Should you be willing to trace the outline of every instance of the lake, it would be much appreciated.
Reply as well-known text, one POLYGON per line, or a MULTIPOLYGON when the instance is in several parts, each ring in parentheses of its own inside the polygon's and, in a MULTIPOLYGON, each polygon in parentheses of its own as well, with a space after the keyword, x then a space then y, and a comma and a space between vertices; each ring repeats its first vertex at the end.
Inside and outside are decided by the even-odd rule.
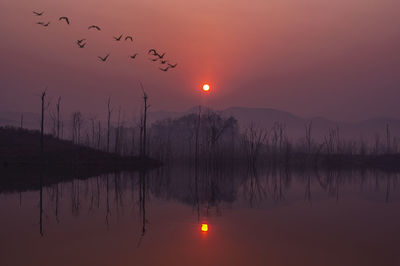
POLYGON ((1 192, 0 197, 0 266, 27 265, 53 266, 58 265, 122 265, 289 265, 400 265, 400 203, 399 174, 376 171, 337 170, 333 171, 309 170, 228 168, 224 169, 196 171, 188 166, 164 167, 148 172, 123 172, 72 180, 34 190, 1 192), (202 232, 202 224, 208 224, 208 232, 202 232))

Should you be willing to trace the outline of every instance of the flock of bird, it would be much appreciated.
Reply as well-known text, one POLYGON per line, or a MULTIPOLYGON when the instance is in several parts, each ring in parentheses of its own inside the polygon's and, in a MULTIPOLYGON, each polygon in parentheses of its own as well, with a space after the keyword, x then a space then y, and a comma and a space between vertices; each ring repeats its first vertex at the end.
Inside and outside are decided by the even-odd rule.
MULTIPOLYGON (((149 60, 152 62, 159 62, 161 66, 159 70, 166 72, 170 69, 174 69, 177 65, 177 63, 172 64, 164 58, 167 53, 160 53, 155 49, 149 49, 146 55, 150 56, 149 60)), ((113 36, 113 39, 118 42, 122 41, 121 40, 133 42, 134 38, 129 35, 125 36, 122 34, 118 36, 113 36)), ((83 38, 84 39, 79 39, 75 42, 79 48, 85 48, 87 43, 87 39, 83 38)), ((57 21, 65 23, 70 26, 70 19, 65 16, 60 16, 57 21)), ((110 56, 110 52, 104 56, 98 56, 98 59, 103 62, 106 62, 110 56)), ((51 21, 45 22, 40 20, 37 24, 47 28, 50 25, 51 21)), ((90 25, 87 30, 92 30, 101 31, 100 27, 96 25, 90 25)), ((39 17, 42 17, 44 13, 43 11, 41 12, 33 11, 33 14, 39 17)), ((137 57, 138 53, 133 54, 128 57, 133 60, 137 57)))

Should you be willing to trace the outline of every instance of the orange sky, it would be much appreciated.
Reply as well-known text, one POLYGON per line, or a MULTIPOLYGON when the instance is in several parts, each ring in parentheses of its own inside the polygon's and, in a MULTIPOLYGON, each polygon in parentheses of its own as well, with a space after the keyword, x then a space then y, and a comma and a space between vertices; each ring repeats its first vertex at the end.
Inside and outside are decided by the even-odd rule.
POLYGON ((399 2, 394 0, 284 0, 244 1, 212 0, 196 1, 170 0, 141 1, 123 0, 108 1, 100 0, 78 1, 22 0, 18 1, 2 0, 0 6, 3 11, 0 29, 2 33, 0 71, 0 111, 38 111, 39 93, 42 87, 49 86, 50 100, 62 95, 66 111, 104 112, 106 97, 111 96, 115 105, 120 105, 129 112, 139 108, 140 92, 137 81, 142 80, 149 93, 152 109, 182 110, 204 102, 211 107, 222 108, 232 106, 270 107, 290 111, 303 116, 325 116, 329 118, 348 120, 380 116, 400 117, 400 74, 400 29, 399 2), (156 64, 149 62, 146 52, 150 47, 167 53, 167 58, 179 66, 172 71, 160 72, 156 64), (135 37, 134 43, 112 41, 112 37, 129 33, 135 37), (213 90, 205 101, 201 95, 201 84, 209 81, 213 90), (78 49, 75 43, 78 38, 88 38, 88 43, 85 49, 78 49), (57 21, 57 17, 66 15, 72 20, 69 27, 57 21), (88 31, 87 25, 96 24, 102 27, 102 32, 88 31), (111 53, 110 62, 102 63, 96 57, 111 53), (38 20, 51 21, 50 27, 44 28, 35 24, 38 20), (43 18, 34 17, 32 10, 45 11, 43 18), (134 62, 128 56, 136 52, 140 54, 134 62))

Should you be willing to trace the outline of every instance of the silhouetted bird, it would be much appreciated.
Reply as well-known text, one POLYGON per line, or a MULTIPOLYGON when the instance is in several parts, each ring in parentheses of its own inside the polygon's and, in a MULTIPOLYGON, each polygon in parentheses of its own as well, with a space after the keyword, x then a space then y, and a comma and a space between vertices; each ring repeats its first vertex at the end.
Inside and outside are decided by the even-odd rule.
POLYGON ((166 68, 158 68, 161 70, 165 72, 168 71, 169 67, 168 65, 166 68))
POLYGON ((81 39, 76 41, 78 42, 76 43, 80 44, 87 39, 81 39))
POLYGON ((42 16, 44 12, 43 11, 41 12, 37 12, 33 11, 33 13, 37 16, 42 16))
POLYGON ((166 53, 164 53, 161 55, 157 53, 154 55, 156 55, 161 59, 164 57, 166 53))
POLYGON ((87 28, 89 29, 93 29, 91 28, 95 29, 99 31, 101 31, 100 27, 95 25, 92 25, 87 28))
POLYGON ((64 20, 65 20, 68 25, 70 24, 70 22, 68 18, 69 17, 62 16, 64 17, 60 17, 59 20, 59 21, 64 20))
POLYGON ((148 59, 154 62, 158 60, 158 58, 150 59, 152 58, 148 59))
POLYGON ((148 52, 148 54, 150 54, 157 55, 157 51, 154 49, 150 49, 148 52))
POLYGON ((168 66, 172 68, 174 68, 178 65, 177 64, 176 62, 174 65, 168 63, 168 66))
POLYGON ((80 43, 78 40, 77 44, 80 48, 84 48, 87 43, 86 42, 84 43, 80 43))
POLYGON ((45 27, 49 26, 50 22, 47 22, 46 24, 43 22, 38 22, 36 23, 45 27))
POLYGON ((102 57, 98 56, 98 58, 104 62, 108 59, 109 55, 108 53, 105 57, 102 57))
POLYGON ((131 59, 135 59, 138 54, 138 53, 133 54, 135 55, 130 56, 131 59))
POLYGON ((163 60, 159 63, 163 64, 167 63, 167 60, 163 60))
POLYGON ((120 37, 113 37, 116 41, 120 41, 123 35, 118 36, 120 37))
POLYGON ((126 42, 129 38, 133 43, 133 37, 131 36, 126 36, 125 39, 126 42))

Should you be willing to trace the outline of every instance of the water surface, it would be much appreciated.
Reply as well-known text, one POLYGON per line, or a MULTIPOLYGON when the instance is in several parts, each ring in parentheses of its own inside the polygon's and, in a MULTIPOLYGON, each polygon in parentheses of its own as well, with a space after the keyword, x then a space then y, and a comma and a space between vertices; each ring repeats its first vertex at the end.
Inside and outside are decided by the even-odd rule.
POLYGON ((148 173, 119 173, 93 177, 85 180, 77 179, 33 191, 0 193, 0 266, 26 265, 180 265, 400 265, 400 192, 398 187, 399 175, 380 172, 336 171, 291 171, 284 169, 264 169, 260 170, 238 169, 195 172, 191 169, 181 167, 169 168, 165 167, 148 173), (205 233, 201 231, 201 223, 209 224, 209 231, 205 233))

